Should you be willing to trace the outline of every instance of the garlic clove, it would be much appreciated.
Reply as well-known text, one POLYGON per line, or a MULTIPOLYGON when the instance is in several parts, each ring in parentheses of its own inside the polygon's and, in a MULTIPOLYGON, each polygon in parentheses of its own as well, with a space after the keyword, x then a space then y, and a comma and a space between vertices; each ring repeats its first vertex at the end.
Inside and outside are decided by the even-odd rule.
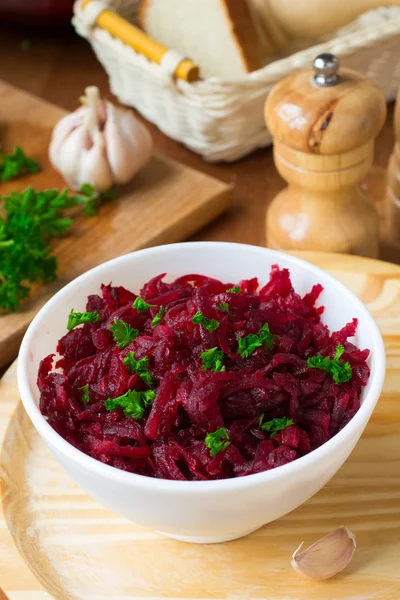
POLYGON ((350 563, 356 548, 355 536, 347 527, 343 526, 338 529, 328 534, 304 550, 300 552, 303 542, 294 553, 291 562, 292 567, 301 575, 310 579, 317 580, 322 580, 327 579, 335 575, 341 571, 350 563))
POLYGON ((65 116, 57 123, 53 131, 49 149, 49 156, 51 164, 58 170, 60 167, 60 151, 64 142, 71 132, 83 123, 86 110, 85 108, 81 108, 76 111, 65 116))
POLYGON ((137 170, 140 170, 149 160, 151 156, 153 148, 153 142, 150 133, 144 125, 130 113, 126 111, 122 111, 121 124, 124 130, 126 136, 137 149, 137 170))
POLYGON ((104 132, 106 143, 106 148, 108 161, 113 174, 114 183, 123 184, 130 180, 139 169, 149 160, 152 149, 152 141, 150 136, 145 128, 136 128, 137 132, 137 136, 132 136, 132 131, 134 127, 135 123, 140 125, 132 114, 127 111, 117 108, 108 101, 106 105, 107 117, 104 132))
POLYGON ((91 143, 90 136, 83 124, 72 131, 65 139, 59 150, 58 167, 63 176, 69 185, 74 189, 79 189, 80 185, 78 175, 82 152, 90 148, 91 143))
POLYGON ((103 134, 98 129, 92 132, 93 144, 90 149, 82 151, 78 168, 77 188, 79 189, 85 182, 93 186, 97 192, 101 193, 109 189, 113 184, 113 176, 106 156, 105 141, 103 134))

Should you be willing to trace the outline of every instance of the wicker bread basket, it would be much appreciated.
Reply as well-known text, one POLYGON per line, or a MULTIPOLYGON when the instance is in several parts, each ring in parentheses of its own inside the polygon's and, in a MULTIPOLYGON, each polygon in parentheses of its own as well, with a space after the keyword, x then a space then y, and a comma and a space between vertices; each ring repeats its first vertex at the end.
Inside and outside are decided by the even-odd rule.
POLYGON ((311 66, 313 58, 321 52, 330 52, 339 56, 344 66, 357 70, 371 78, 382 90, 387 100, 394 98, 400 83, 400 7, 382 8, 367 13, 331 37, 274 62, 236 82, 223 81, 215 78, 190 82, 172 77, 168 61, 162 66, 147 59, 94 23, 100 11, 109 8, 131 23, 135 23, 139 0, 91 0, 91 10, 80 0, 75 5, 74 25, 78 33, 89 40, 96 54, 109 75, 111 90, 122 103, 136 108, 145 118, 154 123, 168 136, 183 143, 209 161, 233 161, 256 149, 270 144, 271 138, 264 124, 263 107, 268 92, 276 82, 296 69, 311 66))

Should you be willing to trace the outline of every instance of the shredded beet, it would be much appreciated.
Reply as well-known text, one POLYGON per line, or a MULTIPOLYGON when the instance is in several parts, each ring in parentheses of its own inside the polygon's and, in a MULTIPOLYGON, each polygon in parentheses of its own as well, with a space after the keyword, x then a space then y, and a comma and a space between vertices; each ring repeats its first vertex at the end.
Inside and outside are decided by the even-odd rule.
POLYGON ((295 460, 323 444, 344 427, 359 409, 361 391, 369 379, 368 350, 360 350, 349 339, 356 333, 357 319, 332 334, 320 319, 324 308, 315 304, 323 288, 317 284, 303 299, 293 289, 288 270, 273 266, 268 284, 260 289, 256 278, 240 282, 237 286, 200 275, 185 275, 170 283, 165 283, 163 274, 146 283, 138 296, 122 287, 103 284, 101 294, 88 296, 86 317, 73 316, 78 324, 59 340, 57 353, 42 360, 39 370, 40 410, 54 429, 68 442, 90 456, 122 470, 153 477, 181 480, 205 480, 238 477, 271 469, 295 460))

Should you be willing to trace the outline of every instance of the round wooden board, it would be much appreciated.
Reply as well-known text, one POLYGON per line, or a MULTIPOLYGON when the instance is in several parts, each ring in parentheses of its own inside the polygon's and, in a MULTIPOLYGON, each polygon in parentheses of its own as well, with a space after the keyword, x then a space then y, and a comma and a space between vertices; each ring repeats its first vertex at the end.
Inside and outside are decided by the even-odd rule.
POLYGON ((41 442, 25 414, 18 401, 14 365, 0 383, 0 434, 4 440, 1 458, 3 486, 3 512, 8 531, 0 519, 0 584, 12 600, 48 600, 50 595, 61 600, 189 599, 348 600, 399 600, 400 593, 400 411, 400 267, 363 258, 330 254, 296 253, 332 273, 352 289, 364 300, 376 319, 385 339, 388 361, 385 388, 368 428, 350 458, 329 484, 308 502, 293 512, 244 539, 214 546, 197 546, 174 541, 115 516, 84 494, 61 469, 41 442), (290 567, 290 556, 302 540, 309 543, 343 523, 356 532, 358 548, 351 564, 342 574, 326 582, 316 583, 299 578, 290 567), (24 568, 11 542, 9 532, 26 563, 43 586, 24 568))

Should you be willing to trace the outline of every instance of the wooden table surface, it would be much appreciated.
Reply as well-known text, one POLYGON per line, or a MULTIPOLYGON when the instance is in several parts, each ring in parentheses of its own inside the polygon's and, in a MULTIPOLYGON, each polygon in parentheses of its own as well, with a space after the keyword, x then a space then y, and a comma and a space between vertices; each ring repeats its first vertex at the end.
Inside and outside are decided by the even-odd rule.
MULTIPOLYGON (((77 107, 79 97, 87 85, 97 85, 103 93, 110 95, 107 76, 102 66, 97 60, 89 44, 69 31, 53 33, 11 30, 3 25, 0 29, 0 78, 64 108, 72 110, 77 107), (24 51, 20 45, 23 40, 29 40, 30 48, 24 51)), ((185 164, 203 171, 235 186, 233 207, 229 213, 221 217, 196 235, 195 239, 239 242, 261 245, 265 245, 265 215, 267 206, 284 184, 273 165, 271 148, 257 151, 246 158, 232 164, 209 164, 177 142, 172 141, 150 124, 156 151, 185 164)), ((389 118, 377 141, 371 191, 378 201, 382 198, 383 180, 388 159, 393 147, 393 107, 389 106, 389 118)), ((392 262, 400 262, 400 252, 385 245, 381 257, 392 262)))

